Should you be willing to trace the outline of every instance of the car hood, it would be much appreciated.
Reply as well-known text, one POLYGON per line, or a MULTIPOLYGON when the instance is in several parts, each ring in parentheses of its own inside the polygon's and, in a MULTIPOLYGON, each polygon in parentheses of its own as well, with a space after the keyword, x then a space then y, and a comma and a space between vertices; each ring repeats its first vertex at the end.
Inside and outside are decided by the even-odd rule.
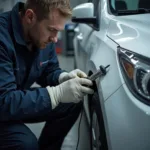
POLYGON ((140 54, 145 56, 150 57, 150 19, 147 18, 150 18, 150 14, 142 14, 140 15, 122 16, 118 16, 111 20, 109 28, 107 32, 108 37, 109 37, 113 40, 119 45, 124 48, 140 54))

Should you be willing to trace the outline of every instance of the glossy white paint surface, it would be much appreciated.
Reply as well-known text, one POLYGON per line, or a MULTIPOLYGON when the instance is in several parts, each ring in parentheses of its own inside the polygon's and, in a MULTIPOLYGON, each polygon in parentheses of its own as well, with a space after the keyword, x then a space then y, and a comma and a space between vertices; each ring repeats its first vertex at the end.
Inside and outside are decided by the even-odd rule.
POLYGON ((73 10, 72 16, 75 17, 80 18, 84 18, 84 17, 88 18, 92 17, 94 12, 94 8, 93 3, 84 3, 86 4, 81 4, 75 7, 73 10))
MULTIPOLYGON (((111 65, 109 70, 105 77, 96 80, 97 85, 105 124, 105 128, 107 135, 108 144, 110 150, 146 150, 150 149, 150 107, 147 105, 141 102, 136 98, 135 98, 126 85, 121 72, 117 54, 117 47, 120 46, 123 48, 144 56, 150 59, 150 14, 142 14, 122 16, 115 16, 108 13, 108 0, 101 0, 98 8, 100 16, 99 15, 100 30, 98 31, 94 30, 91 26, 84 24, 78 24, 76 35, 74 39, 75 57, 77 68, 81 69, 88 74, 91 72, 94 73, 99 67, 101 65, 105 66, 109 64, 111 65), (82 40, 76 37, 79 35, 82 36, 82 40)), ((88 109, 87 96, 85 99, 85 108, 88 118, 90 122, 90 119, 88 109)))

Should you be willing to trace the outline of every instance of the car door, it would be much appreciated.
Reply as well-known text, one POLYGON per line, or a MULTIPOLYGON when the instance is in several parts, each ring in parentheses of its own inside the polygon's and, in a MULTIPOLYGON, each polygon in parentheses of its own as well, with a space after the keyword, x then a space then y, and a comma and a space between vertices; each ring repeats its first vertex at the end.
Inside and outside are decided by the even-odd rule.
MULTIPOLYGON (((78 24, 78 25, 75 30, 76 34, 75 41, 74 39, 75 56, 75 61, 76 67, 86 72, 86 67, 88 60, 92 54, 92 52, 94 49, 96 45, 96 40, 94 38, 94 33, 98 31, 95 30, 96 27, 86 24, 78 24)), ((97 7, 99 3, 100 0, 89 0, 90 3, 91 1, 94 5, 94 13, 96 16, 98 11, 97 7)))

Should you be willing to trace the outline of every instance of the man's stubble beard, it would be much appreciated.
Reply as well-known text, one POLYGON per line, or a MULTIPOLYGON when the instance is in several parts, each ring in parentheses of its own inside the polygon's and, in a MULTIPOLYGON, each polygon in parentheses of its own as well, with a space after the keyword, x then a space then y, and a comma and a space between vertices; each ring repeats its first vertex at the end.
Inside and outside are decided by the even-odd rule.
POLYGON ((39 45, 41 45, 39 41, 34 38, 34 36, 32 36, 32 34, 29 30, 28 35, 30 43, 32 46, 33 47, 35 48, 33 49, 38 49, 42 46, 39 45))

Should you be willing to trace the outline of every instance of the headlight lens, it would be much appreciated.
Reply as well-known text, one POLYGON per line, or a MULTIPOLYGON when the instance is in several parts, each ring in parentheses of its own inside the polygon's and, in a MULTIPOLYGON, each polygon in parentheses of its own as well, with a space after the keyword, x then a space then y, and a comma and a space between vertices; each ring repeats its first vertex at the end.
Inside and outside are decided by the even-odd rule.
POLYGON ((119 47, 118 48, 118 56, 121 68, 123 75, 123 76, 128 87, 133 94, 140 100, 147 104, 150 104, 150 59, 146 57, 140 55, 124 49, 119 47))

